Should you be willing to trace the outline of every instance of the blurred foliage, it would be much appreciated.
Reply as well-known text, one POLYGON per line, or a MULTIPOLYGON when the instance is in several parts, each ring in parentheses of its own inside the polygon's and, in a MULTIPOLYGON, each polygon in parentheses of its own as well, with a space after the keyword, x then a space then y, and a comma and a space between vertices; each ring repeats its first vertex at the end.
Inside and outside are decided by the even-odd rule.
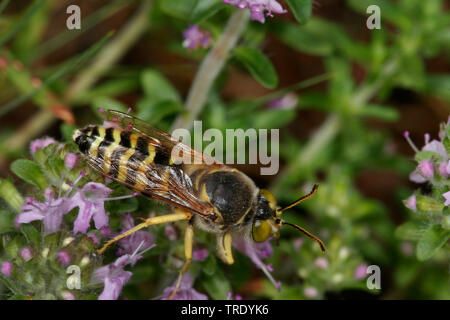
MULTIPOLYGON (((228 291, 241 294, 244 298, 287 299, 352 298, 356 297, 390 299, 418 298, 427 299, 449 299, 449 210, 443 205, 441 194, 448 190, 448 177, 438 191, 422 188, 417 202, 428 207, 420 211, 433 212, 432 201, 446 223, 436 223, 410 216, 400 203, 412 193, 406 186, 392 194, 393 206, 364 195, 356 184, 362 170, 389 170, 405 178, 414 168, 413 162, 390 150, 393 138, 389 131, 369 125, 374 121, 390 124, 400 120, 401 113, 387 101, 395 89, 403 89, 442 101, 448 114, 450 97, 450 74, 429 71, 427 64, 433 58, 449 54, 450 14, 441 0, 347 0, 341 4, 361 17, 361 28, 365 28, 366 8, 374 3, 381 8, 382 29, 371 31, 367 40, 357 40, 339 24, 315 15, 311 0, 293 0, 285 2, 294 17, 286 19, 279 15, 263 24, 251 21, 215 83, 202 113, 203 129, 216 128, 224 132, 228 128, 281 128, 280 155, 283 165, 279 174, 267 183, 281 204, 289 203, 308 192, 313 182, 319 182, 320 188, 315 196, 286 215, 287 221, 305 226, 320 235, 328 248, 324 257, 315 243, 306 239, 302 243, 296 230, 283 229, 279 245, 268 260, 274 269, 273 276, 283 284, 278 292, 252 264, 249 258, 235 251, 236 263, 227 267, 213 255, 216 249, 210 234, 197 231, 195 247, 208 248, 210 254, 204 262, 193 262, 191 272, 196 278, 195 287, 215 299, 225 299, 228 291), (265 45, 269 37, 277 39, 295 52, 317 57, 323 63, 326 88, 304 87, 295 106, 290 109, 270 109, 266 103, 287 93, 285 88, 279 88, 280 76, 271 61, 271 48, 265 45), (256 99, 225 99, 221 94, 232 71, 236 69, 251 76, 264 87, 272 90, 267 96, 256 99), (308 111, 315 111, 325 115, 325 121, 306 139, 296 138, 289 130, 298 115, 308 111), (368 290, 365 276, 356 276, 357 268, 366 265, 379 265, 382 273, 382 290, 368 290), (355 80, 355 69, 364 75, 362 80, 355 80), (391 215, 392 206, 398 211, 396 221, 391 215), (404 222, 397 230, 398 217, 404 222)), ((74 129, 74 114, 79 115, 77 126, 101 121, 100 108, 126 111, 129 106, 123 96, 137 94, 134 110, 136 116, 164 130, 168 130, 176 117, 183 113, 183 94, 171 80, 165 68, 156 64, 130 66, 113 63, 86 80, 82 73, 98 66, 97 56, 114 54, 105 48, 125 30, 105 35, 80 54, 55 63, 35 64, 32 57, 44 58, 75 38, 71 32, 63 29, 52 38, 43 43, 43 35, 52 26, 51 17, 56 1, 34 1, 31 5, 13 13, 0 13, 0 112, 1 116, 29 108, 29 102, 64 122, 60 127, 61 140, 74 151, 70 136, 74 129), (67 95, 74 85, 85 80, 89 83, 72 96, 67 95)), ((27 158, 28 130, 38 125, 36 133, 43 134, 52 122, 37 116, 19 128, 4 122, 0 132, 2 161, 13 160, 10 171, 28 184, 24 185, 9 177, 0 180, 0 195, 6 202, 0 213, 0 231, 2 239, 0 262, 14 258, 17 250, 27 243, 37 252, 63 239, 59 233, 41 240, 40 230, 27 237, 26 230, 14 228, 14 219, 24 202, 24 195, 35 195, 49 186, 57 187, 62 175, 63 155, 58 152, 35 153, 33 161, 18 158, 27 158)), ((144 14, 149 23, 141 28, 147 32, 165 32, 153 46, 164 46, 165 53, 200 62, 209 50, 186 51, 182 44, 182 31, 192 23, 210 31, 214 42, 218 39, 229 17, 237 9, 218 0, 155 0, 144 14)), ((168 240, 163 225, 152 228, 157 244, 132 270, 133 277, 122 293, 130 299, 146 299, 156 296, 172 282, 183 258, 182 223, 176 225, 176 240, 168 240)), ((167 208, 141 197, 107 205, 113 230, 118 230, 121 214, 131 211, 135 218, 147 215, 149 211, 168 212, 167 208)), ((29 294, 39 298, 60 298, 61 283, 56 283, 52 297, 26 287, 16 287, 1 276, 14 295, 5 288, 2 294, 8 298, 25 298, 29 294)), ((121 1, 113 1, 86 18, 80 34, 94 27, 96 18, 105 19, 126 5, 121 1)), ((16 259, 16 264, 23 269, 23 281, 47 276, 26 273, 36 267, 16 259)), ((115 194, 127 193, 125 188, 114 184, 115 194)), ((139 41, 152 43, 153 38, 145 33, 139 41)), ((125 51, 138 40, 127 34, 134 41, 120 48, 125 51)), ((113 261, 114 253, 109 251, 104 260, 113 261)), ((53 267, 54 261, 33 261, 53 267)), ((2 0, 0 12, 9 1, 2 0)), ((75 180, 76 171, 66 179, 75 180)), ((93 298, 89 289, 84 298, 93 298)), ((88 244, 82 250, 94 250, 88 244)), ((137 18, 131 14, 128 23, 137 18)))

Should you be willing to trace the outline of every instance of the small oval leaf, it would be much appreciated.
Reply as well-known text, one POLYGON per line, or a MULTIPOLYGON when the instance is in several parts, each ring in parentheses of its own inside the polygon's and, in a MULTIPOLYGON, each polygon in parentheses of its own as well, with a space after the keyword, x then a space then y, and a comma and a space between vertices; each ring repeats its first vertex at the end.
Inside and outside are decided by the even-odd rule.
POLYGON ((32 161, 25 159, 20 159, 13 162, 11 166, 11 171, 15 173, 19 177, 26 182, 31 184, 37 187, 43 191, 47 186, 47 181, 39 165, 32 161))
POLYGON ((288 5, 292 12, 295 18, 300 24, 304 24, 310 19, 312 12, 312 0, 286 0, 287 5, 288 5))
POLYGON ((278 83, 278 77, 275 69, 270 60, 262 53, 258 50, 250 47, 239 47, 234 50, 234 55, 248 70, 257 81, 267 88, 272 89, 276 87, 278 83))
POLYGON ((450 236, 450 230, 443 229, 440 225, 433 225, 427 229, 419 241, 417 247, 417 258, 422 261, 426 260, 430 258, 449 240, 450 236))

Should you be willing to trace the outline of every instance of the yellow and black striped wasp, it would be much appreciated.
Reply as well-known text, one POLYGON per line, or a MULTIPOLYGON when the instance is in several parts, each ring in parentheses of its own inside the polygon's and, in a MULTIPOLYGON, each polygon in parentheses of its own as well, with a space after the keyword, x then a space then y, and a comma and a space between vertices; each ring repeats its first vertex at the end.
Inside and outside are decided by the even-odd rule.
POLYGON ((149 218, 140 224, 108 241, 98 252, 102 254, 111 244, 143 228, 153 225, 184 220, 188 222, 185 234, 185 264, 181 269, 174 294, 180 285, 183 273, 187 271, 190 265, 193 246, 194 226, 216 235, 218 255, 226 264, 233 264, 232 245, 232 234, 239 234, 250 241, 263 242, 272 236, 278 239, 281 226, 286 224, 292 226, 319 243, 321 249, 325 251, 322 241, 301 227, 285 222, 281 217, 282 212, 294 206, 313 195, 317 189, 317 184, 310 193, 284 208, 277 206, 276 199, 270 191, 258 188, 250 178, 239 170, 220 163, 211 157, 195 150, 173 138, 168 134, 133 116, 118 111, 106 110, 105 117, 109 126, 90 125, 75 131, 73 138, 87 162, 91 167, 106 176, 142 194, 165 202, 175 207, 174 213, 149 218))

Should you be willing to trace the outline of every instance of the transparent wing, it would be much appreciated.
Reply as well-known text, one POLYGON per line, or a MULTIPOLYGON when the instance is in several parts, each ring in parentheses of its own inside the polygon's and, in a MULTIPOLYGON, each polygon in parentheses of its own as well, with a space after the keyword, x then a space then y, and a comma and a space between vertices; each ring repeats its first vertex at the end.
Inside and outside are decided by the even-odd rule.
MULTIPOLYGON (((195 195, 191 179, 186 175, 180 167, 174 166, 164 166, 155 164, 137 163, 128 163, 126 170, 127 179, 120 179, 104 173, 104 161, 101 159, 88 153, 85 157, 88 163, 93 169, 115 181, 119 182, 129 188, 140 192, 146 195, 176 206, 207 219, 215 220, 216 215, 214 212, 214 207, 209 203, 203 201, 195 195)), ((111 163, 111 167, 112 171, 120 172, 120 169, 116 163, 111 163)), ((116 148, 123 148, 119 146, 116 148)))
POLYGON ((105 119, 115 126, 117 126, 125 130, 130 130, 138 134, 145 136, 151 140, 155 140, 156 142, 167 150, 171 150, 176 146, 178 151, 181 150, 181 153, 185 159, 190 159, 191 163, 197 163, 195 164, 205 163, 211 165, 217 165, 222 166, 223 164, 212 157, 196 150, 186 145, 175 139, 169 134, 155 127, 150 124, 131 115, 114 110, 105 110, 105 119))

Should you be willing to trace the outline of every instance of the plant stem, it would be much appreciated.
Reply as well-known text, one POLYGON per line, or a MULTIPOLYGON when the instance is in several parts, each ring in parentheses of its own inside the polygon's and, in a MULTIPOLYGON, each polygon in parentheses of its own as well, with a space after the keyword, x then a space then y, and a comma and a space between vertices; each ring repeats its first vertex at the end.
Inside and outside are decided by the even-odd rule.
POLYGON ((279 193, 286 180, 292 177, 297 172, 307 165, 315 160, 322 150, 326 148, 333 139, 335 138, 341 127, 341 120, 338 114, 331 114, 324 122, 314 133, 310 140, 307 143, 301 150, 296 157, 297 161, 291 162, 275 180, 270 188, 275 194, 279 193))
POLYGON ((178 128, 191 129, 193 122, 198 117, 207 100, 207 97, 213 85, 216 78, 224 66, 227 59, 231 51, 235 46, 248 23, 250 16, 248 10, 236 10, 230 18, 222 34, 216 43, 203 60, 194 79, 193 83, 188 94, 185 106, 187 112, 179 115, 172 125, 171 131, 178 128))
MULTIPOLYGON (((137 10, 136 14, 132 19, 116 37, 100 51, 97 57, 88 69, 80 74, 74 82, 65 96, 63 101, 70 106, 77 98, 77 97, 94 85, 97 80, 101 77, 106 70, 120 59, 137 40, 141 34, 145 31, 148 25, 148 13, 152 0, 145 0, 137 10)), ((15 152, 22 149, 28 141, 44 131, 57 120, 48 110, 41 110, 23 125, 17 132, 4 142, 4 148, 10 152, 15 152)), ((0 156, 0 167, 7 160, 0 156)))
POLYGON ((135 15, 132 19, 116 37, 97 55, 91 66, 82 71, 78 77, 70 87, 65 96, 65 101, 72 101, 80 94, 92 86, 110 66, 115 64, 136 41, 146 29, 148 25, 148 11, 152 0, 145 0, 138 9, 135 15))
MULTIPOLYGON (((302 150, 301 149, 296 157, 297 161, 289 164, 286 168, 272 184, 271 189, 276 195, 280 191, 285 182, 309 163, 314 162, 323 149, 327 147, 340 131, 342 125, 340 117, 338 114, 331 114, 317 130, 302 150)), ((399 65, 399 61, 396 55, 395 55, 384 64, 384 65, 376 79, 368 83, 365 83, 358 88, 353 97, 353 103, 357 106, 363 106, 374 97, 386 81, 390 79, 396 71, 399 65)))

